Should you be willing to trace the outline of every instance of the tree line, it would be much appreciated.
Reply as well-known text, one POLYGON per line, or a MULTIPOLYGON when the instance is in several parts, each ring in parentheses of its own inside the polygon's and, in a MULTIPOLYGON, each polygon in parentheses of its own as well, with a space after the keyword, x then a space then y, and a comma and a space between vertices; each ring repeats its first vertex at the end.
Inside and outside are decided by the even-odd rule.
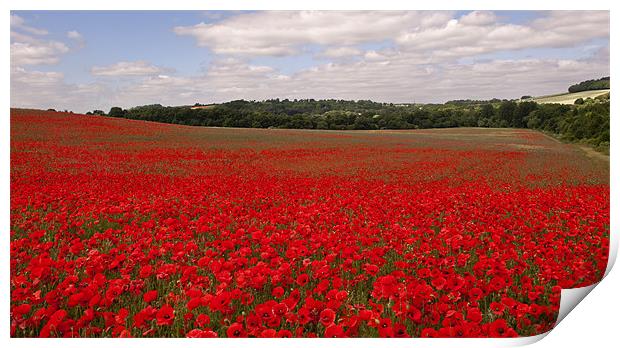
MULTIPOLYGON (((525 128, 540 130, 567 141, 587 143, 604 152, 608 152, 610 115, 609 94, 593 99, 589 98, 577 105, 539 104, 529 101, 518 101, 494 99, 489 101, 463 100, 448 102, 444 104, 403 104, 381 103, 364 100, 356 101, 303 99, 299 100, 275 99, 260 101, 236 100, 220 104, 197 107, 185 106, 170 107, 157 104, 140 106, 124 109, 113 106, 106 116, 196 126, 237 127, 246 128, 281 128, 304 129, 348 130, 411 129, 466 127, 525 128)), ((90 114, 104 115, 104 111, 96 110, 90 114)))
POLYGON ((591 90, 610 89, 610 78, 609 76, 603 77, 599 79, 591 80, 584 81, 577 84, 571 85, 568 90, 570 93, 574 93, 584 91, 591 90))

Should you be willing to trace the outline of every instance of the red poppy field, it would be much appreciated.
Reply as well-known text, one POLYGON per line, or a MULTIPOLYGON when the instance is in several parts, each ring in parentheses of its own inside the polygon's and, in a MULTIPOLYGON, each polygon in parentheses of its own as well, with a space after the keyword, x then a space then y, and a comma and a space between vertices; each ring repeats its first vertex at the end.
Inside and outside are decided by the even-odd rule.
POLYGON ((322 131, 198 128, 93 116, 11 109, 11 233, 11 337, 509 337, 534 335, 550 330, 556 321, 561 289, 589 285, 601 279, 607 263, 609 236, 609 163, 589 156, 574 145, 563 144, 535 131, 511 129, 449 129, 402 131, 322 131))

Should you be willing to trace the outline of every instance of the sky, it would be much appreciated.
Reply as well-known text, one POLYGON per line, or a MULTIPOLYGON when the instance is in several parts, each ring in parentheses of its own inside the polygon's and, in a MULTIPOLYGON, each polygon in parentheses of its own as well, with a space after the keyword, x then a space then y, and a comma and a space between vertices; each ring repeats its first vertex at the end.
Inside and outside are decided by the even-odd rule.
POLYGON ((238 11, 11 11, 11 106, 84 112, 99 109, 106 111, 112 106, 129 107, 148 104, 178 105, 217 103, 236 99, 259 100, 274 98, 368 100, 399 103, 431 103, 459 99, 517 98, 524 95, 543 95, 565 92, 570 84, 609 75, 609 11, 238 11))

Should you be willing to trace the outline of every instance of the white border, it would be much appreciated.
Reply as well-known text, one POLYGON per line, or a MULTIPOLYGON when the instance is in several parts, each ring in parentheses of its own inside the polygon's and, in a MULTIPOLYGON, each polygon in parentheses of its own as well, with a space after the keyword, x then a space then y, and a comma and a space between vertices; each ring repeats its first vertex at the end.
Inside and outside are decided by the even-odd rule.
MULTIPOLYGON (((437 10, 480 9, 505 10, 543 10, 552 9, 611 10, 611 37, 617 37, 618 32, 614 6, 617 2, 596 0, 582 1, 571 0, 554 2, 534 0, 508 1, 487 0, 481 1, 443 1, 439 0, 420 2, 383 0, 379 2, 375 1, 361 0, 348 4, 331 0, 297 1, 297 2, 277 0, 254 2, 239 0, 201 1, 196 0, 154 1, 133 1, 119 0, 97 1, 59 0, 51 1, 29 0, 5 0, 0 3, 2 10, 0 16, 4 31, 1 40, 3 76, 10 76, 9 57, 9 10, 185 10, 226 9, 231 10, 254 9, 415 9, 437 10)), ((330 339, 312 340, 306 339, 293 341, 295 346, 312 347, 322 343, 332 346, 376 346, 405 347, 416 346, 449 347, 460 346, 491 347, 532 343, 546 336, 537 346, 544 347, 567 347, 593 345, 607 346, 618 339, 617 312, 619 305, 620 276, 616 270, 607 275, 602 284, 591 289, 592 295, 586 297, 568 317, 547 335, 513 340, 493 339, 418 339, 410 340, 356 339, 338 340, 330 339)), ((138 346, 146 343, 158 347, 176 346, 180 344, 187 346, 202 346, 206 344, 217 347, 244 346, 289 348, 292 342, 285 340, 269 340, 265 339, 237 340, 224 339, 204 341, 200 340, 168 339, 99 340, 95 339, 65 340, 53 339, 41 341, 9 338, 9 221, 10 125, 8 111, 10 107, 10 78, 5 78, 0 100, 7 115, 1 118, 0 132, 2 169, 1 168, 2 184, 0 190, 2 206, 0 217, 5 232, 1 241, 0 250, 1 264, 0 269, 1 293, 0 307, 1 339, 6 346, 29 347, 36 343, 51 347, 80 347, 85 346, 106 347, 111 344, 125 346, 138 346)), ((619 192, 615 177, 620 174, 617 161, 611 160, 611 221, 613 260, 617 253, 618 225, 617 212, 619 192)), ((618 113, 616 98, 612 100, 611 154, 617 153, 618 122, 614 118, 618 113)), ((611 39, 611 62, 617 61, 616 46, 611 39)), ((616 76, 616 68, 611 64, 611 75, 616 76)), ((611 270, 611 263, 606 271, 611 270)))

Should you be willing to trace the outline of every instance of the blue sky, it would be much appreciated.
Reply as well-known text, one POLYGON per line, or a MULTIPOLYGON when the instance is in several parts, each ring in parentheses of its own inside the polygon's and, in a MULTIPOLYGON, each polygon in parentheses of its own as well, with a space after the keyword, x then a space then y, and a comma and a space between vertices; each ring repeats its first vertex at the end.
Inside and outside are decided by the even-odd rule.
POLYGON ((196 72, 200 66, 209 62, 210 56, 208 48, 195 46, 190 38, 176 36, 171 28, 178 25, 189 25, 204 21, 213 21, 201 12, 188 11, 170 12, 151 11, 147 12, 131 11, 116 12, 112 11, 38 11, 30 12, 14 11, 14 13, 25 19, 34 26, 45 28, 50 31, 50 38, 66 42, 66 32, 76 30, 88 39, 88 44, 82 49, 78 49, 68 55, 56 66, 37 65, 37 69, 60 70, 66 72, 71 82, 86 82, 91 80, 90 69, 93 65, 106 65, 125 60, 147 60, 159 65, 173 67, 180 73, 188 74, 196 72))
POLYGON ((609 12, 476 11, 370 12, 304 12, 164 11, 12 11, 11 26, 11 106, 64 108, 84 111, 116 105, 127 107, 156 102, 174 105, 196 102, 219 102, 237 98, 260 99, 273 97, 371 99, 381 101, 406 102, 415 94, 416 101, 434 102, 466 98, 516 97, 522 94, 539 94, 561 92, 571 83, 583 78, 596 78, 609 73, 609 12), (506 75, 514 74, 514 84, 500 89, 492 82, 501 83, 506 75), (573 20, 581 25, 574 29, 568 24, 573 20))

